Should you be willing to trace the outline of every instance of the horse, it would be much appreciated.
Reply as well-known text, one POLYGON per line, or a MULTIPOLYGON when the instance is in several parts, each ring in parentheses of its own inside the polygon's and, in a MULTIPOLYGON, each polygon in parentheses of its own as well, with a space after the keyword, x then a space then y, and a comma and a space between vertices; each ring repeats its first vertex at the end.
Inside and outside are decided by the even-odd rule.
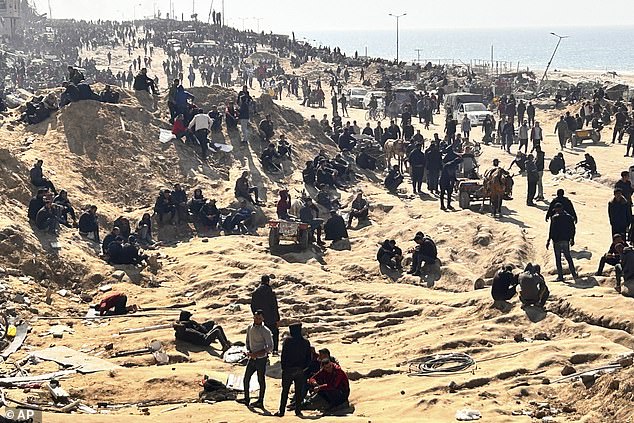
POLYGON ((402 140, 387 140, 383 148, 386 162, 388 169, 391 167, 391 159, 396 158, 398 162, 399 169, 402 173, 404 164, 406 168, 406 143, 402 140))
POLYGON ((495 218, 496 215, 501 216, 502 214, 502 203, 505 196, 510 194, 512 190, 513 180, 510 174, 505 170, 501 168, 495 168, 486 172, 484 176, 484 183, 483 188, 484 192, 482 208, 486 197, 489 197, 492 210, 492 214, 495 218))

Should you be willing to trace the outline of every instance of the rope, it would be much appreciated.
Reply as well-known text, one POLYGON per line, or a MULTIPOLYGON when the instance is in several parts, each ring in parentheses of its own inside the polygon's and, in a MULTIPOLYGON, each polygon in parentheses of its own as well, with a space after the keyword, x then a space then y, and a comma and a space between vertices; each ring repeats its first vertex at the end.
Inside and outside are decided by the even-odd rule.
POLYGON ((449 373, 455 373, 465 371, 476 364, 474 359, 469 355, 462 353, 452 353, 448 354, 439 354, 418 359, 414 362, 410 363, 409 368, 410 376, 428 376, 441 375, 449 373))

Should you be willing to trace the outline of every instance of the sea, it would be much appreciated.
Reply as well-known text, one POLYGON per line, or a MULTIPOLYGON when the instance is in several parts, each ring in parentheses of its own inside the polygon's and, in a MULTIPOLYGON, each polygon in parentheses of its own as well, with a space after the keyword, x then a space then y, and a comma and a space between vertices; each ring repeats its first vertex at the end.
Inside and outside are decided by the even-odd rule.
MULTIPOLYGON (((494 62, 504 62, 510 68, 538 70, 545 69, 559 39, 550 32, 569 37, 562 40, 550 69, 597 71, 612 71, 629 74, 634 73, 634 26, 600 27, 586 27, 481 29, 433 29, 423 30, 401 29, 399 33, 399 60, 410 62, 419 60, 422 62, 468 64, 474 61, 485 61, 490 63, 492 46, 494 62)), ((393 60, 396 56, 396 30, 390 31, 376 30, 344 31, 318 31, 296 32, 296 39, 307 41, 314 45, 326 45, 339 48, 348 55, 358 54, 364 56, 377 57, 393 60)))

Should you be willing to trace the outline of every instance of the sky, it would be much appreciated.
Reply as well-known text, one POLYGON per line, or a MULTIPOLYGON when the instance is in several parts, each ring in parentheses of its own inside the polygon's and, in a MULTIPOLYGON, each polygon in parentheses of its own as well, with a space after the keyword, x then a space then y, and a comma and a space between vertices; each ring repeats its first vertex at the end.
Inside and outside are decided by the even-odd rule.
MULTIPOLYGON (((458 0, 442 1, 420 0, 400 0, 391 7, 390 2, 373 0, 318 0, 314 1, 296 0, 225 0, 225 22, 233 27, 288 34, 295 31, 394 29, 396 20, 388 14, 408 14, 399 20, 402 29, 425 29, 444 28, 545 27, 631 25, 631 17, 634 13, 634 0, 612 0, 605 6, 597 4, 594 8, 589 0, 527 0, 519 2, 511 0, 458 0)), ((161 10, 163 17, 169 10, 170 0, 110 0, 99 2, 92 0, 31 0, 41 13, 48 13, 48 3, 50 2, 53 18, 98 19, 130 20, 153 16, 155 10, 161 10)), ((187 20, 192 12, 192 6, 202 21, 207 21, 212 0, 173 0, 176 16, 180 17, 183 12, 187 20)), ((213 0, 213 8, 219 12, 223 0, 213 0)))

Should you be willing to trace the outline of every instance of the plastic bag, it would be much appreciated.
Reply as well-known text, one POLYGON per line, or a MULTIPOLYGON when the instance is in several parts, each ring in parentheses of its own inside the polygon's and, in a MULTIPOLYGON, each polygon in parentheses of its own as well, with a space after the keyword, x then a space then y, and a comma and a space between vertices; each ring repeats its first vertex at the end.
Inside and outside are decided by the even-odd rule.
POLYGON ((160 129, 159 140, 162 143, 167 143, 177 138, 168 130, 160 129))

